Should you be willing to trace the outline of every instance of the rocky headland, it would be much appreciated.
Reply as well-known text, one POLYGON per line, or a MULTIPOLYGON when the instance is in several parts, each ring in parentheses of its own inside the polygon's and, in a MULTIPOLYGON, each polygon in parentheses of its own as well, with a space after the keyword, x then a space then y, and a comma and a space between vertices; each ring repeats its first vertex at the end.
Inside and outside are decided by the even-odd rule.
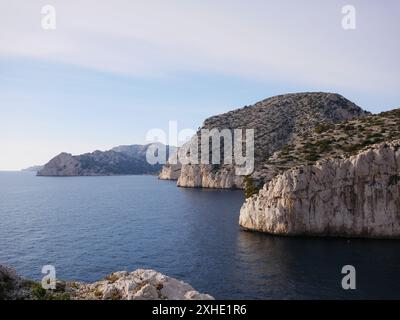
POLYGON ((212 296, 198 292, 186 283, 164 275, 153 270, 149 270, 139 269, 130 273, 125 271, 112 273, 102 280, 91 283, 57 281, 55 290, 47 290, 43 289, 40 283, 30 280, 24 279, 18 275, 14 269, 0 265, 0 300, 106 300, 215 300, 212 296))
POLYGON ((400 162, 399 158, 400 120, 400 108, 382 113, 331 125, 319 124, 306 136, 301 137, 274 154, 264 163, 264 170, 269 172, 269 178, 261 190, 252 185, 248 186, 247 199, 241 209, 239 223, 246 229, 284 235, 308 235, 383 238, 400 238, 400 162))
POLYGON ((359 151, 355 155, 323 159, 311 165, 302 166, 290 169, 276 176, 269 182, 256 194, 245 201, 240 212, 240 225, 245 229, 265 232, 273 234, 295 236, 303 235, 312 236, 329 236, 375 238, 400 238, 400 139, 390 142, 373 145, 359 151))
POLYGON ((339 95, 326 93, 302 93, 273 97, 251 106, 207 119, 202 128, 255 128, 255 171, 250 176, 236 176, 232 165, 165 165, 160 178, 177 180, 178 186, 187 187, 222 188, 244 188, 247 200, 241 208, 239 222, 243 229, 287 236, 329 236, 375 238, 400 238, 400 108, 375 115, 370 114, 339 95))
MULTIPOLYGON (((255 163, 255 170, 251 177, 254 182, 261 186, 269 177, 263 166, 266 160, 277 151, 296 140, 301 136, 306 135, 317 125, 321 123, 333 124, 352 119, 363 117, 370 114, 338 94, 326 93, 297 93, 277 96, 261 101, 253 105, 249 106, 207 119, 199 130, 198 135, 202 129, 227 129, 231 130, 238 129, 255 129, 254 159, 255 163)), ((245 188, 245 178, 235 174, 234 165, 181 164, 166 164, 162 170, 159 179, 166 179, 177 180, 177 185, 183 187, 222 188, 227 189, 245 188)))

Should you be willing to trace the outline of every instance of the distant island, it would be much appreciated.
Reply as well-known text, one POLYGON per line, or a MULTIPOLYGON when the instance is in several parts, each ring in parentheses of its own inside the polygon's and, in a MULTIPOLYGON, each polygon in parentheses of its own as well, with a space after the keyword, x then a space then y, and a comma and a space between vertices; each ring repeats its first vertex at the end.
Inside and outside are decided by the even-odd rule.
POLYGON ((25 168, 20 171, 27 172, 37 172, 43 169, 44 167, 44 165, 35 165, 37 166, 33 166, 26 168, 25 168))
MULTIPOLYGON (((74 155, 63 152, 52 159, 37 172, 37 176, 97 176, 122 175, 158 174, 162 168, 162 164, 149 164, 146 158, 146 154, 150 144, 146 145, 133 145, 119 146, 107 151, 95 151, 91 153, 87 153, 80 155, 74 155)), ((166 146, 167 154, 175 151, 175 147, 166 146)))

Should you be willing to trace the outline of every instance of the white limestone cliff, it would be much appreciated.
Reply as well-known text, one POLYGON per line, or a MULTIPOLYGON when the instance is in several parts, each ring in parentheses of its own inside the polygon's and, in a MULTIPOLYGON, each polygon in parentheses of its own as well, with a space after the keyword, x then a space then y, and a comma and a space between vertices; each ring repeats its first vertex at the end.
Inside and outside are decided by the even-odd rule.
POLYGON ((168 163, 162 167, 162 169, 159 175, 159 179, 162 180, 178 180, 180 176, 181 172, 181 165, 179 164, 170 164, 168 163))
POLYGON ((260 190, 259 194, 247 199, 241 208, 239 222, 242 227, 246 229, 281 235, 295 236, 300 235, 359 237, 372 238, 400 238, 400 139, 392 142, 374 145, 352 157, 321 160, 315 164, 291 169, 275 177, 260 190))
POLYGON ((213 165, 182 165, 179 177, 177 183, 178 187, 199 188, 222 189, 242 189, 244 177, 235 174, 234 168, 227 166, 218 168, 218 170, 213 170, 213 165))

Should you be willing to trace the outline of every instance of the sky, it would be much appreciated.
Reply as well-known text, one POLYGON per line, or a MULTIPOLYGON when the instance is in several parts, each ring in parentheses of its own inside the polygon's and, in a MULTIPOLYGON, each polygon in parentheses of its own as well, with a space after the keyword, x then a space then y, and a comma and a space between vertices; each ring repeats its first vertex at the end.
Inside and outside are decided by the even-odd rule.
POLYGON ((196 130, 207 117, 248 105, 271 96, 292 92, 315 91, 337 92, 373 113, 400 107, 400 39, 400 2, 396 0, 346 0, 281 0, 277 1, 259 0, 180 1, 176 0, 142 1, 115 0, 111 1, 73 0, 0 0, 0 170, 17 170, 33 165, 43 164, 62 151, 74 154, 108 149, 123 144, 146 143, 146 133, 152 128, 161 128, 168 133, 168 121, 177 121, 179 130, 189 128, 196 130), (356 29, 346 30, 342 27, 342 7, 349 4, 355 8, 356 29), (46 5, 54 6, 57 28, 49 30, 42 27, 42 20, 46 17, 41 8, 46 5))

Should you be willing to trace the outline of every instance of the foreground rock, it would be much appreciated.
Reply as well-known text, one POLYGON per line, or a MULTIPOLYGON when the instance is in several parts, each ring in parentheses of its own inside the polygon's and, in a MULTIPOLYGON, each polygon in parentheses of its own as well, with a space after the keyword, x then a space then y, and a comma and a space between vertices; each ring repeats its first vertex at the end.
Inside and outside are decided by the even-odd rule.
MULTIPOLYGON (((254 158, 255 170, 251 178, 261 185, 270 178, 269 173, 263 166, 266 160, 275 152, 294 141, 299 137, 306 135, 319 123, 336 123, 346 120, 362 117, 369 114, 356 105, 338 94, 324 93, 299 93, 278 96, 270 98, 249 106, 207 119, 201 129, 231 129, 255 129, 255 153, 254 158)), ((167 179, 178 180, 177 185, 183 187, 222 188, 227 189, 244 187, 244 176, 236 176, 234 165, 224 165, 186 164, 182 166, 175 164, 171 165, 167 164, 163 169, 160 179, 167 179)))
POLYGON ((72 290, 72 294, 75 299, 89 299, 144 300, 211 300, 214 298, 207 294, 202 294, 196 291, 188 284, 170 277, 164 275, 153 270, 147 270, 139 269, 131 273, 125 272, 116 272, 107 277, 103 280, 91 284, 75 283, 72 286, 77 288, 72 290))
POLYGON ((153 270, 149 270, 139 269, 130 273, 125 271, 113 273, 102 280, 94 283, 70 282, 57 281, 56 290, 44 290, 39 283, 32 281, 23 279, 16 274, 15 270, 0 265, 0 299, 26 299, 43 300, 47 299, 78 300, 213 300, 214 298, 207 294, 202 294, 192 288, 189 284, 164 275, 153 270))
POLYGON ((44 166, 40 165, 35 165, 37 166, 33 166, 26 168, 25 168, 20 171, 27 172, 36 172, 36 173, 44 168, 44 166))
POLYGON ((244 228, 273 234, 294 236, 301 235, 357 237, 374 238, 400 238, 400 139, 392 142, 373 145, 353 156, 333 159, 324 159, 313 165, 303 166, 291 169, 277 176, 267 183, 259 193, 246 200, 241 209, 239 223, 244 228))

